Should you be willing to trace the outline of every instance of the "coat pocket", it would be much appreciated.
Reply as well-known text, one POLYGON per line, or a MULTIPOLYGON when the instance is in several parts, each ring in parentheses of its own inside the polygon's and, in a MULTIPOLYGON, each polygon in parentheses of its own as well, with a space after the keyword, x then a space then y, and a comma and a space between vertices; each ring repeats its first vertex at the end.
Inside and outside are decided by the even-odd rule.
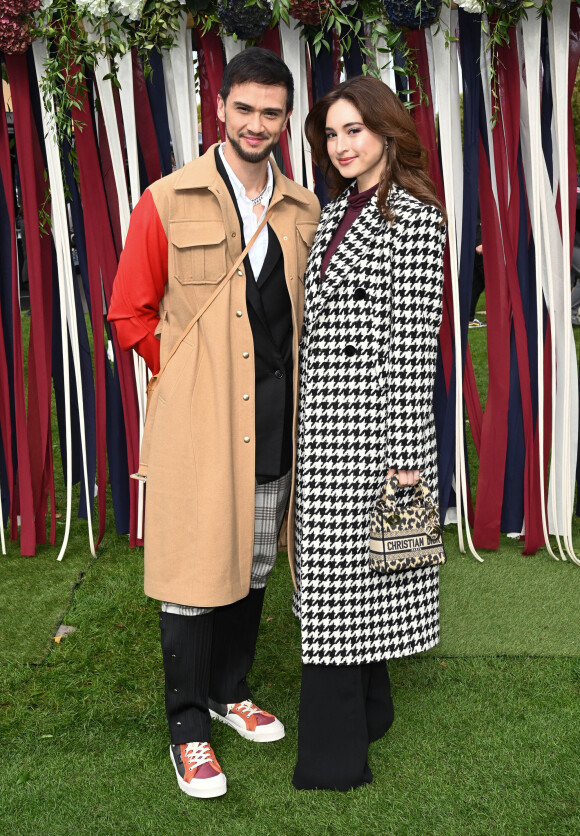
POLYGON ((173 275, 180 284, 217 284, 225 277, 227 270, 226 234, 224 224, 219 221, 201 221, 186 219, 169 221, 169 236, 171 247, 171 270, 173 275))

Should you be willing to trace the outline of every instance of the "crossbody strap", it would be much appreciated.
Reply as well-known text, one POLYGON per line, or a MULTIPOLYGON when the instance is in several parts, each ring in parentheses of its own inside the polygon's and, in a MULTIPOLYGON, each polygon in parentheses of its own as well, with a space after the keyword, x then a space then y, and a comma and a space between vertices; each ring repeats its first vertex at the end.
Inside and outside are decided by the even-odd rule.
POLYGON ((207 301, 197 312, 185 328, 169 354, 159 372, 154 376, 157 383, 170 360, 192 328, 199 319, 212 304, 227 285, 246 256, 264 227, 267 223, 273 211, 273 207, 271 206, 243 251, 234 263, 230 271, 207 301))

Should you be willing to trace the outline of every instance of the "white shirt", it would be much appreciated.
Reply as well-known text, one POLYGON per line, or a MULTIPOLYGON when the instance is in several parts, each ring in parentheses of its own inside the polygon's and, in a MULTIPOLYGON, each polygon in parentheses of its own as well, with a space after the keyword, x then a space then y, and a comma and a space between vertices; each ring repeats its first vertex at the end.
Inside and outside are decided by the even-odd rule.
MULTIPOLYGON (((250 241, 264 216, 270 201, 273 191, 273 174, 269 161, 267 167, 267 185, 260 202, 263 210, 259 218, 254 211, 252 201, 247 197, 245 188, 228 163, 224 154, 225 142, 220 147, 219 152, 234 191, 243 224, 243 234, 246 244, 250 241)), ((268 247, 269 236, 267 224, 261 232, 249 251, 249 257, 255 279, 258 279, 264 263, 268 247)))

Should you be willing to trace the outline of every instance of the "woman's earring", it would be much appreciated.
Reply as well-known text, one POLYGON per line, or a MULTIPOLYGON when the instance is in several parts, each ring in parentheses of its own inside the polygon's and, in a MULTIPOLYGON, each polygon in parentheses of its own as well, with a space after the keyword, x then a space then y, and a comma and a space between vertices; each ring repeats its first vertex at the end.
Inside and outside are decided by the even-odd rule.
POLYGON ((388 141, 385 140, 385 150, 388 151, 389 145, 388 141))

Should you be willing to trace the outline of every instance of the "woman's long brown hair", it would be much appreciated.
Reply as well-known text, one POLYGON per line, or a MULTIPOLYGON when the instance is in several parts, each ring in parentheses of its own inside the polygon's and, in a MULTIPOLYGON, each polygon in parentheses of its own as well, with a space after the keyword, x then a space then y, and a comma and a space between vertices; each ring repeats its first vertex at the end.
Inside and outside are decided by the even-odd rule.
POLYGON ((336 198, 352 181, 344 178, 331 162, 327 151, 326 120, 329 108, 339 100, 346 100, 358 110, 366 127, 388 143, 386 165, 379 182, 377 201, 380 213, 391 222, 395 217, 387 202, 392 183, 401 187, 422 202, 438 208, 446 221, 445 208, 439 199, 428 171, 428 155, 419 138, 413 119, 395 93, 379 79, 369 76, 358 76, 341 83, 315 104, 305 120, 305 133, 311 147, 313 159, 322 172, 332 198, 336 198))

